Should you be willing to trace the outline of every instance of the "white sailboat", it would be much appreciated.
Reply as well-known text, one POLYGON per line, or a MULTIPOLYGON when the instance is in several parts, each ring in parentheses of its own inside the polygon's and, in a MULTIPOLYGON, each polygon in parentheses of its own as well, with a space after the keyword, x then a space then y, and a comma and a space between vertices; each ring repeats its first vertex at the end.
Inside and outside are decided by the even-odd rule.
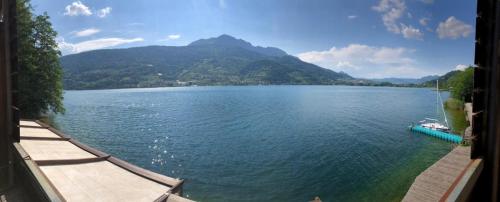
POLYGON ((451 133, 446 116, 444 109, 443 103, 439 92, 439 83, 437 80, 437 86, 436 90, 437 94, 437 113, 442 110, 444 117, 445 123, 446 125, 440 123, 440 121, 436 119, 426 118, 418 124, 413 124, 408 127, 412 131, 435 137, 456 143, 460 143, 464 140, 461 136, 457 135, 451 133), (441 110, 438 109, 441 105, 441 110))
POLYGON ((443 102, 439 91, 439 80, 436 80, 436 89, 437 97, 436 95, 437 103, 437 108, 438 114, 440 110, 438 109, 441 107, 446 125, 441 124, 438 119, 426 118, 422 121, 421 120, 419 125, 425 128, 433 130, 437 130, 445 132, 450 132, 450 130, 445 111, 444 110, 443 102))

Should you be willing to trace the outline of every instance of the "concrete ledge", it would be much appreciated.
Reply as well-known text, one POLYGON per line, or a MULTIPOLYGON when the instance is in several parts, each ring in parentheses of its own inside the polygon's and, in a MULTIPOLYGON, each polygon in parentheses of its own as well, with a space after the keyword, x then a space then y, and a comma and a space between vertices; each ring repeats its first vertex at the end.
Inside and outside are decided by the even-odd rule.
POLYGON ((482 159, 473 159, 469 164, 463 171, 461 176, 457 179, 453 185, 440 201, 467 201, 470 194, 479 177, 479 176, 482 171, 484 165, 482 159))

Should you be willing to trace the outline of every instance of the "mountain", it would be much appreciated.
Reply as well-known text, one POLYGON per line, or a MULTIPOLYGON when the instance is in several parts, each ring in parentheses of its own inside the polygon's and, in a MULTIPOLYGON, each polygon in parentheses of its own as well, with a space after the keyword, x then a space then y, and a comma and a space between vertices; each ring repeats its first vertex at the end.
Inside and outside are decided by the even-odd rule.
POLYGON ((431 76, 427 76, 415 79, 416 78, 394 78, 394 77, 379 79, 369 79, 376 82, 388 82, 394 84, 420 84, 424 83, 428 81, 434 80, 440 77, 437 75, 429 75, 431 76))
POLYGON ((448 88, 448 81, 453 77, 463 71, 457 70, 453 70, 443 75, 438 78, 431 80, 428 81, 421 84, 422 86, 429 87, 435 87, 436 85, 436 80, 440 80, 439 81, 440 90, 442 88, 448 88))
POLYGON ((118 88, 150 87, 189 85, 246 85, 269 84, 333 84, 348 83, 356 79, 344 73, 338 73, 303 61, 277 48, 254 46, 248 42, 225 34, 215 38, 197 40, 186 46, 152 46, 121 49, 104 49, 63 56, 60 60, 64 71, 64 89, 95 89, 118 88))
POLYGON ((238 47, 243 48, 247 50, 263 54, 263 55, 272 56, 284 56, 288 55, 286 52, 278 48, 270 47, 266 47, 254 46, 250 43, 241 39, 237 39, 231 36, 225 34, 215 38, 203 39, 198 40, 191 43, 187 46, 205 46, 216 45, 220 47, 224 46, 227 47, 238 47))

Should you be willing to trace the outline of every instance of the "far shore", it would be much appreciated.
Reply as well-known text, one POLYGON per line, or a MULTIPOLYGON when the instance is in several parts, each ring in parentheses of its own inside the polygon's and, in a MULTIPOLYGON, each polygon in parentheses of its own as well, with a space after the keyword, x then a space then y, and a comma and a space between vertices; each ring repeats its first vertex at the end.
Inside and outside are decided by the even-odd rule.
MULTIPOLYGON (((339 86, 362 87, 380 87, 403 88, 428 88, 435 91, 434 87, 420 86, 414 85, 416 86, 396 85, 398 84, 390 85, 358 85, 338 84, 334 84, 330 85, 324 84, 253 84, 251 85, 190 85, 180 86, 182 85, 176 86, 165 86, 143 87, 135 87, 113 88, 100 88, 78 89, 64 89, 64 91, 83 91, 106 90, 115 90, 138 89, 149 89, 172 88, 177 88, 188 87, 192 88, 197 87, 242 87, 246 86, 250 87, 261 86, 339 86)), ((448 91, 448 89, 441 89, 438 91, 448 91)))

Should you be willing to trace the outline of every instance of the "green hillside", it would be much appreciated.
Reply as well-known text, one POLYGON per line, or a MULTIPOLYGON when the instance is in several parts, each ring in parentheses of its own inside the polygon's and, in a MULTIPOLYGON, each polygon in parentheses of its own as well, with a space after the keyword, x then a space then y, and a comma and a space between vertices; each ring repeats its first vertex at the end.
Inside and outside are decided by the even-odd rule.
POLYGON ((447 89, 449 88, 448 81, 454 76, 460 73, 462 71, 456 70, 448 72, 444 75, 439 77, 440 78, 435 79, 422 83, 422 86, 427 87, 436 87, 436 80, 439 80, 439 89, 447 89))
POLYGON ((344 83, 355 79, 344 73, 338 73, 303 61, 277 48, 254 46, 243 40, 226 35, 222 35, 216 38, 198 40, 186 46, 153 46, 118 49, 97 50, 64 56, 60 60, 64 70, 64 89, 97 89, 120 88, 151 87, 191 85, 245 85, 268 84, 333 84, 344 83))
MULTIPOLYGON (((452 71, 438 78, 439 80, 439 89, 448 90, 450 91, 450 96, 455 99, 459 100, 463 102, 471 102, 472 96, 473 82, 473 78, 474 70, 471 66, 462 71, 458 70, 452 71)), ((434 87, 435 89, 436 84, 436 80, 432 80, 423 84, 424 87, 434 87)))

